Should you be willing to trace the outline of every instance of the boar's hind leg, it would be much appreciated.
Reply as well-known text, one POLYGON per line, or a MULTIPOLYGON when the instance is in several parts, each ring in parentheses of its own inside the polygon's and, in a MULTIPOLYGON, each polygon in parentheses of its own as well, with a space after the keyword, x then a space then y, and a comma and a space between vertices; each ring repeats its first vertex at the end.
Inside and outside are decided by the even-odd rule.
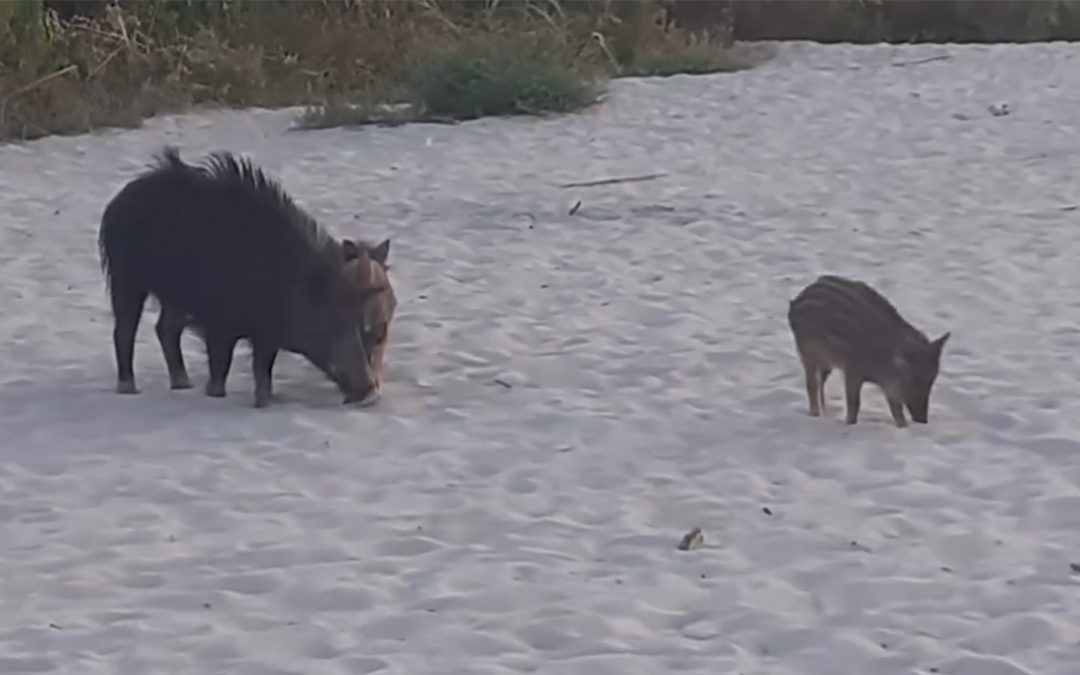
POLYGON ((192 388, 192 384, 186 369, 180 345, 181 335, 186 325, 187 317, 185 313, 163 305, 156 326, 156 332, 161 346, 168 370, 170 382, 170 388, 175 390, 192 388))
POLYGON ((225 384, 231 364, 236 343, 238 342, 238 338, 217 333, 212 330, 207 329, 205 338, 209 365, 210 376, 206 386, 206 395, 213 397, 225 397, 225 384))
POLYGON ((824 379, 827 374, 827 370, 821 368, 817 361, 802 350, 798 349, 800 360, 804 368, 806 388, 809 402, 809 415, 816 417, 820 416, 822 411, 822 394, 824 379))
POLYGON ((272 371, 278 351, 277 347, 269 347, 262 343, 253 343, 253 373, 255 381, 255 408, 267 407, 270 403, 272 396, 272 371))
POLYGON ((845 386, 847 413, 846 416, 846 423, 852 425, 856 423, 859 412, 861 401, 861 390, 863 379, 860 374, 845 371, 845 386))
POLYGON ((826 410, 825 384, 831 372, 831 368, 825 367, 820 370, 820 374, 818 390, 819 402, 821 412, 824 414, 826 410))
POLYGON ((110 297, 115 320, 113 337, 118 373, 116 392, 123 394, 133 394, 138 393, 133 371, 133 359, 134 343, 144 304, 148 294, 146 290, 121 278, 114 278, 110 286, 110 297))

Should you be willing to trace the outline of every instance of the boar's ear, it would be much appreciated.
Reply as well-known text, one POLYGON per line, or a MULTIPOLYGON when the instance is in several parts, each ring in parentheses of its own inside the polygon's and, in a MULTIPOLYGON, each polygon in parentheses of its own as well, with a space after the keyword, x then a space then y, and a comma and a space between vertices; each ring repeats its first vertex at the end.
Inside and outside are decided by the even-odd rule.
POLYGON ((931 343, 933 349, 936 356, 939 357, 945 345, 948 341, 951 335, 951 332, 946 332, 940 337, 936 340, 931 343))
POLYGON ((354 241, 347 239, 342 239, 341 244, 345 261, 347 262, 357 258, 360 256, 360 249, 354 241))
POLYGON ((372 259, 380 264, 385 265, 387 261, 390 247, 390 240, 389 238, 369 250, 369 254, 372 259))

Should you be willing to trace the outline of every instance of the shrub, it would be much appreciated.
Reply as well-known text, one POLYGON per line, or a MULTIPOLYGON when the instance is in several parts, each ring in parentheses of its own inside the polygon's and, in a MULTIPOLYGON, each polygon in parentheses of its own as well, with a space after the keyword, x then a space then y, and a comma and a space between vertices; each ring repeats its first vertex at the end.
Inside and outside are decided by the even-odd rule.
POLYGON ((647 48, 638 50, 630 61, 620 68, 621 76, 669 76, 677 74, 703 74, 740 71, 754 67, 758 63, 751 50, 717 44, 709 35, 690 35, 679 47, 655 48, 647 48))
POLYGON ((90 0, 75 3, 38 0, 0 0, 0 139, 31 138, 53 133, 80 133, 104 126, 137 124, 148 115, 184 110, 192 106, 308 106, 300 126, 324 126, 375 122, 393 124, 414 120, 466 119, 484 115, 537 114, 578 110, 596 101, 603 78, 626 73, 658 73, 729 69, 728 53, 719 46, 686 41, 680 28, 656 24, 656 0, 558 2, 553 0, 327 0, 312 2, 265 0, 120 0, 118 6, 90 0))
POLYGON ((298 120, 298 127, 307 129, 370 124, 398 124, 410 121, 443 121, 466 120, 487 116, 531 115, 569 112, 585 108, 597 100, 599 88, 593 77, 577 71, 567 62, 565 45, 550 35, 526 35, 486 30, 459 38, 445 46, 423 49, 413 60, 397 90, 379 98, 369 92, 358 102, 350 103, 337 99, 306 109, 298 120))
POLYGON ((445 50, 421 55, 407 76, 406 85, 410 102, 424 116, 469 119, 489 115, 535 114, 549 112, 569 112, 586 107, 595 102, 598 92, 594 83, 565 62, 565 48, 557 39, 547 36, 524 36, 505 33, 489 33, 466 39, 445 50))

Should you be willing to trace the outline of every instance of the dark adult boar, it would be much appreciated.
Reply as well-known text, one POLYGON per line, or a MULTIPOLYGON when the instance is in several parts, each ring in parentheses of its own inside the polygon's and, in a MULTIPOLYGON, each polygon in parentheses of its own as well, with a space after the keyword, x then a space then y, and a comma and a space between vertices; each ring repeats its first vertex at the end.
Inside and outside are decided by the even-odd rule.
MULTIPOLYGON (((360 291, 373 291, 370 300, 357 308, 358 314, 354 317, 360 328, 360 335, 372 370, 376 394, 380 394, 385 355, 389 339, 389 325, 396 309, 396 298, 389 280, 387 260, 390 246, 389 238, 376 245, 363 240, 342 239, 340 243, 345 262, 357 260, 356 278, 360 280, 360 291)), ((164 308, 163 312, 168 312, 159 319, 158 333, 163 347, 168 344, 167 361, 174 358, 170 368, 171 389, 184 389, 192 387, 178 346, 182 330, 192 324, 191 317, 173 308, 164 308)))
POLYGON ((805 373, 811 416, 820 416, 825 407, 824 384, 832 368, 844 370, 848 424, 855 424, 859 413, 861 386, 867 381, 877 384, 884 391, 893 419, 898 427, 907 426, 903 406, 907 407, 913 419, 919 423, 927 423, 930 393, 938 372, 943 348, 950 336, 948 332, 932 342, 921 332, 904 320, 890 302, 866 283, 834 275, 824 275, 808 286, 789 303, 788 319, 805 373))
POLYGON ((226 152, 212 154, 201 167, 184 164, 175 148, 166 147, 150 170, 130 182, 108 203, 101 221, 99 244, 115 319, 113 335, 120 393, 137 393, 132 363, 135 338, 146 296, 154 295, 163 307, 156 329, 169 371, 171 388, 191 387, 180 351, 180 335, 189 321, 205 336, 210 374, 205 393, 215 397, 225 396, 225 384, 236 342, 246 338, 252 345, 256 408, 269 405, 272 395, 272 368, 279 349, 301 354, 333 380, 345 396, 345 403, 374 399, 375 383, 357 320, 372 297, 382 290, 365 284, 366 250, 346 261, 343 248, 291 200, 281 187, 248 161, 226 152))

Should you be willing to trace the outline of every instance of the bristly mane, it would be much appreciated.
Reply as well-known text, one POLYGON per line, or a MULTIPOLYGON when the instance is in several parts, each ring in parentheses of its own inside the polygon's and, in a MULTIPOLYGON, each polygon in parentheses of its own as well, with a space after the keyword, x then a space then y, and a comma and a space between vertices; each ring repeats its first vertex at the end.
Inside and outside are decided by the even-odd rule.
POLYGON ((197 171, 208 178, 217 182, 234 184, 247 190, 254 196, 263 200, 285 216, 290 225, 300 233, 313 250, 321 254, 330 254, 336 258, 341 256, 341 245, 308 214, 296 204, 279 183, 268 176, 248 158, 236 156, 228 151, 220 151, 208 155, 201 166, 188 165, 181 160, 178 149, 174 146, 166 146, 156 158, 158 170, 174 170, 181 169, 197 171))

